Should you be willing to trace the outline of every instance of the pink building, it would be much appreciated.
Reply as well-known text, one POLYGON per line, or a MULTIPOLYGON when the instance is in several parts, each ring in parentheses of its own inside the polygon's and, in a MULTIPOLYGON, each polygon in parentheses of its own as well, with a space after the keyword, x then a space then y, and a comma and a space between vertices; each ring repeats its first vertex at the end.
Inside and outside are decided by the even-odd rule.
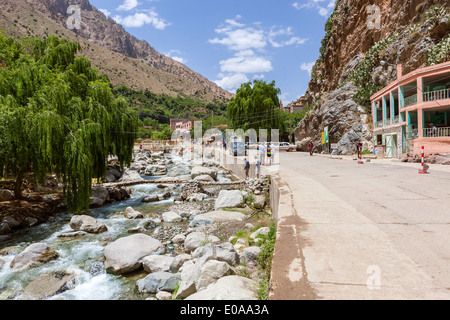
POLYGON ((424 145, 426 155, 441 153, 450 153, 450 61, 441 64, 419 69, 406 75, 402 75, 402 65, 397 65, 397 80, 393 82, 375 94, 371 97, 372 113, 374 124, 374 136, 376 149, 383 152, 387 158, 399 157, 403 154, 413 154, 420 155, 424 145))

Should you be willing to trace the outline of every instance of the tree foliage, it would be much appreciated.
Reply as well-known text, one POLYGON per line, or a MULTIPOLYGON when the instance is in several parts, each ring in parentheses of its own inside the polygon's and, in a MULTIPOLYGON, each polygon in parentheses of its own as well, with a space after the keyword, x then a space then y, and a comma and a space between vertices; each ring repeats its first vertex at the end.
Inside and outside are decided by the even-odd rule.
POLYGON ((117 155, 122 166, 131 164, 135 135, 126 132, 136 132, 138 127, 138 117, 121 98, 117 99, 112 94, 109 80, 92 67, 88 59, 77 55, 81 48, 79 44, 51 35, 47 39, 29 38, 14 40, 0 33, 0 56, 6 61, 6 67, 0 69, 0 166, 16 177, 16 197, 21 198, 22 179, 26 173, 33 173, 34 177, 42 181, 48 173, 54 173, 63 180, 64 191, 70 211, 78 212, 89 207, 92 179, 105 177, 108 155, 117 155))
POLYGON ((280 89, 275 87, 275 80, 269 84, 264 81, 258 80, 254 80, 253 85, 249 82, 244 84, 237 90, 236 97, 232 98, 228 106, 228 115, 232 128, 245 130, 254 129, 258 132, 261 129, 279 129, 282 122, 283 114, 279 107, 280 103, 278 97, 280 93, 280 89))

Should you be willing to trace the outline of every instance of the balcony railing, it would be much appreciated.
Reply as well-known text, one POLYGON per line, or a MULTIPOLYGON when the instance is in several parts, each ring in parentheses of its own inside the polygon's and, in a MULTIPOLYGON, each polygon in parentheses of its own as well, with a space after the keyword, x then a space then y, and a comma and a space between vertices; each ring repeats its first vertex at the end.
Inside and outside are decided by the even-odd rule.
POLYGON ((450 127, 443 127, 441 128, 431 128, 423 129, 423 133, 424 137, 450 137, 450 127))
POLYGON ((403 101, 400 101, 400 106, 402 109, 407 107, 413 105, 417 104, 417 94, 414 95, 404 99, 403 101))
POLYGON ((429 92, 425 92, 423 95, 423 101, 426 102, 440 100, 446 99, 450 99, 450 89, 444 89, 442 90, 433 91, 429 92))
POLYGON ((394 122, 395 124, 400 122, 400 116, 398 115, 394 117, 394 122))
POLYGON ((376 128, 380 128, 383 127, 383 121, 377 121, 375 124, 376 128))

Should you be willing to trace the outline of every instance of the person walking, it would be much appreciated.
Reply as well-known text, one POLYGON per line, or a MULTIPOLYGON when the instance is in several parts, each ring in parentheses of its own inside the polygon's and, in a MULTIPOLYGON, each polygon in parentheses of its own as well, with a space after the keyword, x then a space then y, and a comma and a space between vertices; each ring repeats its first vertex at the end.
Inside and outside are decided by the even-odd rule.
POLYGON ((314 146, 312 141, 310 141, 308 147, 310 154, 310 156, 313 156, 314 152, 314 146))
POLYGON ((259 147, 259 159, 261 163, 261 165, 265 165, 265 156, 266 152, 265 148, 263 144, 260 144, 259 147))
POLYGON ((268 165, 270 166, 272 163, 272 148, 270 144, 268 142, 267 144, 267 148, 266 146, 267 153, 267 157, 268 165))
POLYGON ((250 162, 246 159, 244 159, 244 169, 246 178, 245 178, 246 180, 249 179, 250 162))
POLYGON ((258 157, 255 156, 255 160, 256 164, 255 171, 257 179, 260 179, 261 167, 261 162, 258 158, 258 157))

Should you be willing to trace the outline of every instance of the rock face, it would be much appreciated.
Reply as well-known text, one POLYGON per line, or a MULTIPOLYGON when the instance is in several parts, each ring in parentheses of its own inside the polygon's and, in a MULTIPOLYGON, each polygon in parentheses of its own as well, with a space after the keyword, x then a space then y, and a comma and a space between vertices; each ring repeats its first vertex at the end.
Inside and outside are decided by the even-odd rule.
POLYGON ((360 100, 355 93, 370 95, 376 92, 375 86, 384 87, 397 78, 396 64, 402 64, 403 75, 430 64, 427 60, 427 52, 449 36, 448 0, 407 0, 403 1, 361 0, 342 0, 337 2, 335 10, 325 26, 327 33, 321 49, 321 55, 312 70, 310 83, 304 98, 307 104, 314 107, 298 126, 295 132, 298 149, 306 152, 309 141, 313 141, 317 151, 321 152, 321 133, 327 125, 330 130, 330 143, 339 144, 337 154, 353 153, 356 139, 361 139, 369 151, 373 150, 373 140, 370 130, 372 119, 368 117, 370 107, 366 98, 360 100), (375 54, 370 62, 364 61, 376 44, 394 35, 398 35, 384 48, 375 54), (358 67, 362 67, 362 72, 367 79, 356 87, 352 82, 352 72, 358 67), (369 25, 377 18, 370 7, 375 4, 379 9, 379 26, 369 29, 369 25), (429 10, 436 6, 443 6, 447 8, 447 14, 438 14, 429 10), (363 108, 354 101, 354 99, 362 104, 363 108), (384 60, 389 64, 381 64, 384 60))
POLYGON ((58 259, 59 255, 56 251, 52 249, 43 243, 35 243, 26 248, 23 252, 16 256, 9 266, 13 269, 19 269, 21 270, 41 265, 53 260, 58 259))
POLYGON ((344 154, 356 152, 356 144, 360 138, 367 145, 372 144, 372 134, 363 109, 357 105, 353 98, 358 89, 353 83, 349 83, 338 89, 325 98, 326 102, 316 108, 300 123, 295 132, 297 145, 302 151, 307 151, 309 142, 312 141, 316 148, 316 152, 322 150, 317 148, 321 145, 321 134, 325 127, 329 127, 329 132, 330 138, 333 143, 339 142, 338 154, 344 154))
POLYGON ((126 274, 137 270, 142 267, 141 259, 150 255, 164 252, 165 248, 160 241, 146 235, 141 234, 137 234, 119 239, 107 246, 104 251, 104 255, 106 259, 105 266, 108 272, 112 272, 116 274, 126 274))
POLYGON ((241 191, 237 190, 222 190, 219 194, 218 198, 216 199, 215 208, 217 210, 221 208, 232 208, 239 207, 242 203, 244 199, 243 198, 241 191))
POLYGON ((71 228, 76 231, 84 231, 84 232, 97 234, 100 233, 108 231, 106 225, 89 216, 85 215, 76 215, 71 218, 70 225, 71 228))
POLYGON ((257 300, 256 294, 257 288, 257 283, 250 279, 238 276, 232 276, 234 275, 221 278, 214 283, 210 285, 205 289, 189 296, 184 300, 257 300))

